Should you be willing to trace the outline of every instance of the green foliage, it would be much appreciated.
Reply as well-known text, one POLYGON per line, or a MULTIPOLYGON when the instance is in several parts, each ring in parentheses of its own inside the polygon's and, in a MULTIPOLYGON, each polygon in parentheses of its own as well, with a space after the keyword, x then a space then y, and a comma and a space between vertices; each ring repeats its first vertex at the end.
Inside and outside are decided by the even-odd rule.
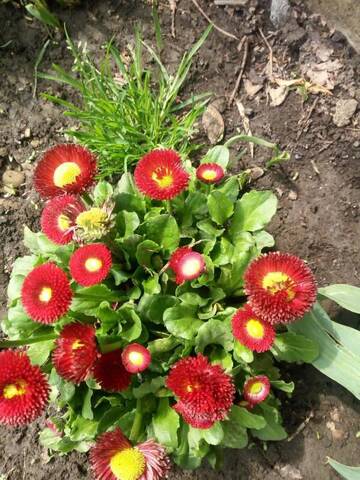
POLYGON ((340 476, 346 480, 360 480, 360 467, 353 467, 342 464, 329 457, 327 458, 328 462, 331 466, 340 476))
POLYGON ((194 45, 183 57, 174 75, 170 74, 161 62, 159 53, 143 42, 137 31, 134 49, 129 48, 130 64, 111 43, 105 47, 105 55, 99 65, 83 50, 75 46, 68 37, 68 46, 74 58, 74 65, 70 74, 58 65, 53 65, 54 74, 38 74, 41 77, 68 85, 79 93, 81 104, 77 105, 46 93, 45 97, 65 108, 65 114, 75 119, 80 123, 80 127, 67 133, 96 153, 99 158, 99 174, 101 178, 111 177, 122 173, 148 151, 159 146, 176 149, 185 156, 198 147, 190 142, 196 130, 195 124, 206 105, 209 94, 198 95, 179 101, 179 96, 187 78, 194 57, 212 29, 208 28, 194 45), (144 47, 150 56, 155 68, 144 66, 144 47))

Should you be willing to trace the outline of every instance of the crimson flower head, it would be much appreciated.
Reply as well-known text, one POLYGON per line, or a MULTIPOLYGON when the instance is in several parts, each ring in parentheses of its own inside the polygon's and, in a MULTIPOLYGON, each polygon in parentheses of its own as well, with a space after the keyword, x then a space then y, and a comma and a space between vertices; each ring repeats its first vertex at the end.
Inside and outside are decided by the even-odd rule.
POLYGON ((125 368, 121 358, 122 350, 115 350, 110 352, 102 354, 95 363, 93 373, 94 377, 103 390, 110 392, 119 392, 128 388, 131 382, 131 375, 125 368))
POLYGON ((129 345, 123 350, 122 355, 122 360, 125 368, 128 372, 133 373, 138 373, 143 371, 147 369, 151 362, 151 355, 148 349, 138 343, 134 343, 129 345))
POLYGON ((111 252, 105 244, 101 243, 96 243, 92 244, 89 244, 79 248, 71 255, 69 266, 71 274, 75 281, 82 286, 91 286, 102 282, 107 277, 112 265, 112 261, 111 252))
POLYGON ((270 382, 267 376, 263 375, 252 377, 245 382, 244 387, 243 395, 246 401, 249 402, 250 406, 253 406, 265 400, 269 394, 270 390, 270 382))
POLYGON ((199 253, 195 251, 188 247, 180 247, 173 253, 169 261, 169 266, 174 272, 176 276, 175 280, 177 284, 181 284, 188 280, 193 280, 197 278, 204 272, 206 265, 203 256, 199 253))
POLYGON ((35 321, 46 324, 53 323, 66 314, 69 309, 72 299, 72 291, 66 273, 53 263, 49 262, 36 267, 28 274, 23 283, 21 293, 21 297, 22 303, 27 314, 35 321))
POLYGON ((275 329, 268 323, 259 318, 254 312, 249 305, 246 304, 243 308, 238 310, 232 318, 232 329, 234 337, 242 344, 251 350, 260 353, 269 350, 275 338, 275 329))
POLYGON ((165 448, 151 439, 135 446, 132 445, 118 427, 114 431, 103 433, 98 439, 95 445, 90 452, 90 463, 95 480, 159 480, 167 478, 170 467, 170 461, 166 453, 165 448))
POLYGON ((187 186, 189 182, 189 175, 184 169, 182 165, 181 159, 178 153, 172 150, 154 150, 144 156, 138 163, 135 169, 134 174, 135 182, 139 190, 145 195, 152 199, 159 200, 165 200, 172 199, 183 191, 187 186))
POLYGON ((15 426, 27 424, 33 421, 41 415, 48 403, 50 389, 44 374, 43 374, 38 366, 33 366, 27 354, 23 351, 4 350, 0 352, 0 422, 8 425, 15 426))
POLYGON ((249 298, 248 301, 254 312, 266 321, 272 324, 291 322, 301 317, 310 310, 316 299, 317 288, 315 279, 309 267, 299 258, 291 254, 274 252, 261 256, 253 261, 249 266, 244 276, 245 282, 244 289, 249 298))
POLYGON ((74 144, 62 144, 54 147, 47 151, 39 162, 35 170, 34 177, 34 182, 35 188, 43 198, 51 198, 66 193, 72 193, 76 194, 81 193, 87 189, 93 182, 97 169, 95 156, 85 148, 74 144))
POLYGON ((183 416, 184 420, 192 426, 196 428, 206 429, 211 427, 216 421, 223 420, 226 416, 233 403, 235 394, 235 390, 232 379, 229 375, 227 375, 219 365, 211 365, 206 357, 199 353, 196 357, 187 357, 180 360, 173 366, 167 378, 166 383, 167 387, 178 397, 178 401, 174 407, 175 410, 183 416))
POLYGON ((197 179, 205 183, 211 184, 220 182, 224 176, 225 173, 223 168, 219 165, 215 163, 202 163, 196 170, 196 175, 197 179))
POLYGON ((76 323, 66 324, 56 341, 56 347, 53 353, 52 359, 57 373, 65 379, 76 384, 80 383, 86 379, 91 371, 98 356, 97 347, 95 337, 95 328, 91 325, 76 323))
POLYGON ((79 214, 86 209, 81 201, 74 195, 66 194, 50 199, 46 204, 43 210, 41 218, 41 227, 43 232, 50 240, 56 244, 63 245, 67 244, 73 240, 74 233, 76 225, 76 219, 79 214))

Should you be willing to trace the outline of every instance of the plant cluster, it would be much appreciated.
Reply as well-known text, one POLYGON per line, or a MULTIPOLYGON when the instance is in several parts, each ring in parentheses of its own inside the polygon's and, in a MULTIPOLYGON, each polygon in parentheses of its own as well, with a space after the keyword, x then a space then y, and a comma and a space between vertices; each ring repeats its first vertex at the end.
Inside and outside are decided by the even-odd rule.
POLYGON ((273 237, 264 229, 276 211, 277 199, 270 191, 244 191, 244 175, 227 175, 229 151, 225 146, 210 149, 197 168, 173 150, 159 149, 149 152, 137 162, 134 175, 125 172, 115 187, 103 180, 93 186, 97 166, 95 156, 83 147, 72 145, 59 145, 48 151, 39 162, 34 175, 34 186, 46 202, 41 219, 42 231, 35 233, 26 228, 24 241, 31 254, 16 260, 8 290, 9 310, 3 328, 9 339, 0 346, 26 347, 0 352, 0 422, 11 425, 25 424, 38 417, 50 401, 58 409, 40 435, 41 442, 51 450, 64 454, 74 449, 84 453, 90 449, 90 461, 95 478, 143 480, 165 478, 170 467, 168 455, 183 468, 197 468, 205 458, 213 466, 219 465, 223 448, 244 448, 251 437, 264 441, 285 439, 280 410, 281 399, 293 391, 294 384, 281 379, 278 361, 312 362, 318 355, 317 344, 301 334, 287 331, 286 325, 308 312, 317 297, 314 276, 304 262, 291 254, 271 253, 262 256, 262 250, 274 246, 273 237))

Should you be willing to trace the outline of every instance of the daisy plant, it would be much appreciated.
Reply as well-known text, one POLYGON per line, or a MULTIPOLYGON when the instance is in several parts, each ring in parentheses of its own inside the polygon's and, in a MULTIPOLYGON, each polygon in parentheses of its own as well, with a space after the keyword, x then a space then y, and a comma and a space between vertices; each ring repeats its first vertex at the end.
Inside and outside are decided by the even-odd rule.
MULTIPOLYGON (((88 453, 94 480, 159 480, 167 477, 172 461, 185 468, 197 468, 205 459, 214 467, 219 465, 224 448, 245 448, 249 441, 265 442, 285 439, 287 434, 282 424, 281 399, 293 392, 294 384, 281 378, 281 362, 312 362, 321 369, 322 355, 328 356, 331 345, 323 341, 324 332, 314 326, 322 307, 316 302, 317 288, 314 276, 305 262, 292 254, 268 252, 274 245, 274 238, 264 229, 277 211, 277 198, 271 191, 247 190, 247 172, 231 175, 227 172, 230 153, 226 146, 211 148, 196 168, 187 157, 169 148, 156 148, 138 159, 134 173, 124 173, 116 185, 102 181, 94 183, 97 166, 96 158, 82 146, 61 145, 46 152, 35 170, 34 186, 45 201, 41 219, 41 231, 36 233, 25 228, 24 243, 31 253, 15 261, 8 290, 9 310, 2 327, 8 338, 1 342, 0 363, 0 422, 9 425, 23 425, 39 417, 49 402, 55 404, 54 415, 48 419, 39 439, 48 449, 64 454, 72 450, 88 453)), ((323 289, 321 294, 345 301, 337 291, 323 289)), ((343 330, 338 342, 346 342, 342 355, 350 345, 343 330)), ((350 381, 346 373, 342 372, 343 382, 350 381)))

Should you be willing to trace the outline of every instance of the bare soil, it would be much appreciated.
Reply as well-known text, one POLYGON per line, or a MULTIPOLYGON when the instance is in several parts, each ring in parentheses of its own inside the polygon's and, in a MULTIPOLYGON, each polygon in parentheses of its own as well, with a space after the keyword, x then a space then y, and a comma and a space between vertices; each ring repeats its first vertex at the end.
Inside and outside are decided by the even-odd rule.
MULTIPOLYGON (((251 41, 244 77, 263 87, 252 99, 240 85, 238 97, 245 107, 253 134, 278 142, 292 153, 291 161, 268 170, 256 183, 257 188, 273 188, 279 196, 280 210, 270 229, 275 236, 278 248, 298 255, 307 260, 316 273, 319 285, 334 283, 360 284, 360 169, 360 112, 354 113, 344 127, 335 126, 332 115, 339 99, 360 98, 360 57, 348 45, 342 35, 329 29, 321 18, 308 12, 301 1, 294 2, 291 18, 282 31, 275 31, 269 20, 268 1, 250 0, 246 7, 217 7, 212 0, 204 0, 200 3, 216 24, 240 38, 246 33, 251 41), (332 95, 312 94, 306 102, 294 89, 280 106, 270 106, 266 92, 269 51, 258 29, 264 32, 273 51, 274 75, 285 79, 300 78, 309 65, 337 61, 324 66, 332 80, 332 95)), ((1 250, 0 293, 3 307, 9 274, 14 259, 25 251, 21 243, 23 224, 36 228, 41 204, 31 188, 31 176, 34 164, 41 152, 64 138, 63 131, 70 123, 59 108, 40 98, 41 91, 50 90, 70 99, 73 94, 60 86, 39 81, 37 95, 33 96, 35 60, 47 37, 46 28, 26 18, 22 10, 8 4, 0 6, 0 64, 2 72, 0 98, 0 174, 9 169, 25 172, 26 182, 12 195, 3 191, 0 200, 1 250)), ((295 395, 285 401, 283 414, 290 441, 269 444, 266 449, 255 443, 247 450, 226 452, 224 466, 219 473, 205 467, 196 473, 174 470, 171 479, 235 480, 288 479, 325 480, 339 478, 326 464, 326 457, 330 456, 344 463, 357 465, 359 455, 357 434, 360 424, 360 408, 354 397, 309 366, 293 366, 285 371, 296 383, 295 395)), ((77 454, 49 459, 39 444, 37 435, 44 422, 44 418, 27 428, 7 429, 0 426, 0 478, 6 480, 89 479, 86 455, 77 454)), ((102 43, 113 37, 120 48, 132 41, 134 25, 139 22, 147 40, 152 38, 151 8, 141 0, 115 1, 85 1, 78 10, 56 12, 67 24, 70 35, 77 41, 87 42, 88 50, 99 54, 102 43)), ((236 48, 240 42, 214 31, 196 59, 187 87, 188 91, 212 91, 219 100, 218 106, 225 120, 227 138, 244 128, 236 105, 226 109, 226 101, 230 96, 243 58, 236 48)), ((165 40, 163 58, 170 68, 176 65, 184 51, 190 47, 208 24, 190 0, 179 0, 176 18, 176 40, 171 38, 171 11, 165 0, 161 4, 161 19, 165 40)), ((69 68, 72 63, 60 34, 48 48, 40 68, 47 71, 53 61, 69 68)), ((248 153, 233 165, 234 171, 263 165, 269 153, 257 146, 253 160, 248 153)), ((358 326, 360 318, 332 309, 345 322, 358 326)))

